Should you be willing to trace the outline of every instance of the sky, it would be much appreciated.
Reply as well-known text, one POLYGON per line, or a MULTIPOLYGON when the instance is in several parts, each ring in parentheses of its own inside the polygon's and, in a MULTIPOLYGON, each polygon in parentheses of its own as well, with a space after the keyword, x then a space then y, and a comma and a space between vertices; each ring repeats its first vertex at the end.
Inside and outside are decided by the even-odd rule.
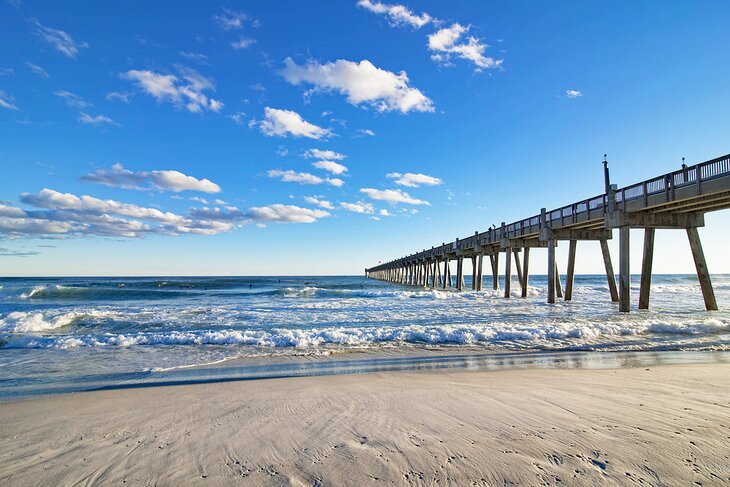
MULTIPOLYGON (((730 3, 723 1, 431 1, 388 3, 374 0, 178 2, 54 2, 11 0, 0 5, 0 275, 315 275, 362 274, 366 267, 513 221, 603 193, 603 154, 608 154, 612 182, 624 186, 678 169, 684 156, 690 165, 730 153, 730 29, 730 3)), ((730 273, 728 210, 707 215, 701 235, 711 273, 730 273)), ((657 231, 654 272, 693 273, 691 254, 683 231, 657 231)), ((597 243, 579 243, 577 273, 599 273, 604 270, 597 243)), ((632 272, 640 269, 642 232, 632 231, 632 272)), ((540 248, 531 257, 532 272, 546 272, 540 248)), ((558 260, 564 263, 567 245, 559 245, 558 260)), ((610 245, 617 261, 617 234, 610 245)))

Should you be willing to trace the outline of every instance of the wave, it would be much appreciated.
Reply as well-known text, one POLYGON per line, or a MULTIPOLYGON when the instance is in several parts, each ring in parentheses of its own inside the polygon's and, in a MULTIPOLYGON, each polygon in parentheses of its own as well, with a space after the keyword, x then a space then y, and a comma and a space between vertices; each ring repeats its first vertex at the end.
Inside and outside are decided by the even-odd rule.
MULTIPOLYGON (((371 326, 354 328, 341 326, 309 329, 293 329, 273 328, 269 330, 237 329, 215 330, 189 330, 119 334, 61 336, 27 336, 8 339, 4 347, 27 348, 126 347, 144 345, 185 345, 190 346, 213 345, 237 345, 276 348, 307 348, 331 345, 340 346, 363 346, 385 342, 422 344, 495 345, 513 345, 533 347, 538 343, 542 344, 597 340, 602 337, 616 337, 649 334, 714 335, 730 333, 730 323, 715 319, 688 323, 658 322, 551 323, 540 325, 517 325, 509 323, 499 323, 476 325, 459 324, 447 325, 371 326)), ((15 331, 43 331, 67 325, 80 316, 71 313, 48 320, 39 313, 12 313, 11 323, 16 323, 15 331)))
POLYGON ((29 333, 53 330, 67 326, 71 324, 83 315, 75 312, 52 315, 45 315, 41 312, 21 312, 17 311, 11 313, 0 319, 0 332, 19 333, 29 333))

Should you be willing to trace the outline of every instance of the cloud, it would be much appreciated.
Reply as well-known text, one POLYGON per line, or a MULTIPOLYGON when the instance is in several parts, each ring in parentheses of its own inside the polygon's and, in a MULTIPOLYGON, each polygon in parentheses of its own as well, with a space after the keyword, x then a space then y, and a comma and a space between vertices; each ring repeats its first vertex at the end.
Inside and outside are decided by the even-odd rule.
POLYGON ((321 210, 303 208, 291 205, 275 204, 269 206, 249 208, 246 213, 246 217, 251 220, 257 222, 286 223, 312 223, 317 221, 317 220, 331 215, 327 211, 321 210))
POLYGON ((80 96, 68 91, 64 90, 59 90, 54 92, 54 96, 55 95, 64 99, 70 108, 81 109, 87 108, 91 106, 91 103, 87 102, 80 96))
POLYGON ((389 216, 394 216, 393 214, 389 213, 390 212, 386 209, 382 209, 380 210, 379 211, 379 215, 384 216, 391 217, 389 216))
POLYGON ((358 201, 357 203, 353 203, 341 202, 340 205, 343 208, 348 211, 361 214, 373 214, 375 210, 372 204, 366 202, 358 201))
POLYGON ((195 62, 199 64, 206 65, 208 62, 208 56, 202 53, 183 51, 182 50, 177 52, 183 57, 191 61, 195 62))
POLYGON ((308 196, 303 199, 309 203, 320 207, 326 209, 332 210, 336 207, 329 201, 312 196, 308 196))
POLYGON ((248 37, 244 37, 239 39, 238 40, 231 43, 231 47, 235 50, 240 50, 245 49, 256 43, 256 40, 248 37))
POLYGON ((337 187, 341 186, 345 183, 341 179, 333 178, 324 178, 308 173, 302 172, 298 172, 291 170, 269 170, 267 173, 270 178, 277 178, 284 182, 293 182, 301 184, 308 184, 313 185, 325 183, 337 187))
POLYGON ((395 172, 386 175, 386 177, 394 179, 396 184, 409 187, 418 187, 422 185, 431 186, 439 185, 443 183, 441 179, 423 174, 407 173, 403 174, 395 172))
POLYGON ((182 79, 175 75, 158 73, 148 70, 131 70, 121 74, 122 78, 135 82, 138 87, 158 101, 168 101, 178 106, 182 106, 189 111, 196 113, 205 110, 216 112, 220 111, 224 104, 220 101, 209 97, 203 92, 210 91, 215 91, 214 83, 193 69, 179 66, 178 70, 182 79))
POLYGON ((394 204, 399 203, 414 205, 430 205, 429 202, 415 198, 399 189, 391 190, 380 190, 372 188, 363 188, 359 190, 372 199, 383 201, 394 204))
POLYGON ((302 155, 307 158, 312 158, 328 160, 342 160, 346 158, 346 155, 330 150, 322 150, 314 148, 313 149, 309 149, 302 155))
POLYGON ((577 98, 582 96, 582 92, 578 90, 571 89, 565 91, 565 96, 568 98, 577 98))
POLYGON ((123 102, 124 103, 129 103, 132 94, 123 92, 119 92, 113 91, 115 92, 111 92, 106 95, 106 99, 110 101, 114 101, 114 100, 123 102))
POLYGON ((90 115, 84 112, 80 112, 78 119, 79 122, 89 125, 101 125, 105 124, 118 125, 116 122, 109 117, 105 115, 100 114, 95 116, 90 115))
POLYGON ((243 12, 231 10, 227 8, 223 8, 223 13, 214 16, 213 19, 219 26, 223 30, 228 31, 241 29, 244 25, 245 21, 249 20, 249 16, 243 12))
POLYGON ((503 60, 496 60, 490 57, 486 57, 483 53, 489 46, 483 43, 475 37, 471 36, 462 41, 462 36, 468 32, 470 27, 465 27, 456 22, 448 28, 443 28, 428 36, 428 48, 435 53, 430 57, 435 61, 444 64, 449 64, 451 57, 455 56, 473 62, 476 67, 476 72, 486 68, 498 68, 501 64, 503 60))
POLYGON ((286 110, 265 107, 265 119, 260 122, 253 122, 259 125, 260 130, 264 135, 284 137, 289 134, 295 137, 304 137, 318 140, 329 137, 333 135, 331 129, 326 129, 306 121, 297 112, 286 110))
POLYGON ((245 112, 236 112, 231 115, 228 117, 232 120, 237 124, 239 125, 243 125, 245 120, 246 114, 245 112))
POLYGON ((196 191, 208 193, 218 193, 222 191, 219 185, 207 179, 198 179, 174 170, 132 171, 127 169, 121 164, 114 164, 111 169, 101 169, 81 177, 81 181, 96 183, 119 188, 139 190, 147 190, 152 189, 175 192, 188 191, 196 191))
POLYGON ((6 248, 0 248, 0 257, 26 257, 31 256, 38 255, 41 253, 37 251, 29 251, 13 250, 6 248))
POLYGON ((359 7, 364 8, 374 13, 387 16, 390 23, 395 26, 405 25, 409 25, 416 29, 420 28, 427 24, 433 20, 430 15, 424 12, 420 16, 413 14, 413 12, 404 6, 399 4, 385 4, 377 1, 365 0, 360 0, 356 3, 359 7))
POLYGON ((75 58, 77 55, 80 49, 89 47, 87 43, 83 42, 76 42, 69 34, 62 30, 46 27, 36 20, 33 21, 36 27, 36 35, 48 42, 57 50, 70 58, 75 58))
POLYGON ((50 77, 47 71, 43 68, 42 67, 29 62, 26 62, 27 67, 31 70, 31 72, 45 78, 49 78, 50 77))
POLYGON ((354 138, 360 138, 366 136, 375 136, 376 134, 375 132, 369 129, 358 129, 357 128, 356 133, 353 137, 354 138))
POLYGON ((19 110, 19 109, 14 103, 14 99, 1 90, 0 92, 0 107, 12 110, 19 110))
POLYGON ((343 60, 321 64, 315 61, 310 61, 300 67, 290 58, 286 58, 284 62, 285 66, 281 73, 288 82, 294 85, 305 83, 313 85, 315 91, 336 91, 346 96, 348 102, 356 106, 364 104, 382 112, 389 111, 399 111, 404 114, 411 111, 430 112, 434 111, 433 102, 417 89, 409 85, 409 79, 404 70, 398 74, 378 68, 366 59, 359 63, 343 60))
POLYGON ((312 164, 313 167, 329 172, 333 174, 342 174, 348 171, 348 168, 345 166, 336 162, 327 160, 321 160, 323 161, 318 161, 312 164))

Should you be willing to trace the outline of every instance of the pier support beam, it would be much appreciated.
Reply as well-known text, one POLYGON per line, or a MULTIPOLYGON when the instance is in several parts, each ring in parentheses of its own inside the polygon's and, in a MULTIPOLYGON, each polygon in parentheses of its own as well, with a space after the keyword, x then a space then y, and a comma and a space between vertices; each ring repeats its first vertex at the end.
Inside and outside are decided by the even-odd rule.
POLYGON ((640 287, 639 303, 638 308, 641 309, 648 309, 649 305, 652 274, 653 255, 655 228, 645 228, 642 268, 640 287))
POLYGON ((523 287, 523 273, 521 265, 519 258, 519 251, 515 249, 514 248, 513 253, 515 261, 516 272, 517 274, 519 283, 521 288, 523 287))
POLYGON ((527 295, 528 287, 529 265, 529 260, 530 248, 526 247, 523 251, 523 262, 522 273, 523 277, 522 282, 521 297, 526 299, 527 295))
POLYGON ((456 286, 459 291, 463 290, 463 262, 464 258, 460 255, 457 259, 457 282, 456 286))
POLYGON ((570 240, 569 242, 568 265, 566 278, 565 291, 565 295, 564 299, 571 302, 572 298, 574 279, 575 269, 575 262, 577 242, 576 240, 570 240))
POLYGON ((471 257, 472 267, 472 281, 471 286, 472 290, 476 291, 477 289, 477 258, 478 257, 475 256, 471 257))
POLYGON ((555 257, 556 249, 556 241, 551 238, 548 242, 548 275, 547 279, 548 283, 548 297, 547 299, 548 303, 553 304, 556 302, 556 261, 555 257))
POLYGON ((600 240, 600 244, 601 248, 606 272, 608 285, 612 302, 618 302, 619 300, 615 277, 615 273, 612 264, 610 253, 608 246, 607 240, 600 240))
POLYGON ((619 273, 620 277, 619 296, 619 310, 622 312, 630 312, 630 306, 630 227, 624 226, 619 228, 619 273))
POLYGON ((509 246, 505 251, 505 273, 504 296, 506 298, 510 298, 511 290, 511 250, 512 250, 509 246))
POLYGON ((450 260, 451 259, 447 258, 444 261, 443 287, 443 289, 445 289, 451 285, 450 261, 450 260))
POLYGON ((563 293, 559 270, 558 265, 556 260, 555 265, 555 279, 556 293, 558 298, 563 298, 563 293))
POLYGON ((499 282, 498 278, 499 270, 498 268, 499 252, 490 255, 490 259, 492 271, 493 283, 493 289, 498 291, 499 287, 499 282))
POLYGON ((483 260, 484 254, 480 253, 478 257, 477 277, 476 280, 476 291, 482 291, 483 279, 483 260))
POLYGON ((700 284, 705 304, 707 310, 717 310, 718 308, 708 269, 706 263, 698 231, 696 227, 691 227, 686 229, 695 264, 697 274, 700 284))

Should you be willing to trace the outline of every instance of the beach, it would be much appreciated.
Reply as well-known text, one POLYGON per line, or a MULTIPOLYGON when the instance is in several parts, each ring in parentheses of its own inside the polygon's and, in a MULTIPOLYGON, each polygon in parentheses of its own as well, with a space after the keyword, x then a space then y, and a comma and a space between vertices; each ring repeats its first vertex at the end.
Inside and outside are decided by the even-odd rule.
POLYGON ((730 481, 730 364, 717 363, 600 369, 510 369, 490 371, 462 371, 396 372, 200 383, 196 384, 122 388, 78 393, 0 404, 0 484, 11 485, 378 485, 722 485, 730 481))

